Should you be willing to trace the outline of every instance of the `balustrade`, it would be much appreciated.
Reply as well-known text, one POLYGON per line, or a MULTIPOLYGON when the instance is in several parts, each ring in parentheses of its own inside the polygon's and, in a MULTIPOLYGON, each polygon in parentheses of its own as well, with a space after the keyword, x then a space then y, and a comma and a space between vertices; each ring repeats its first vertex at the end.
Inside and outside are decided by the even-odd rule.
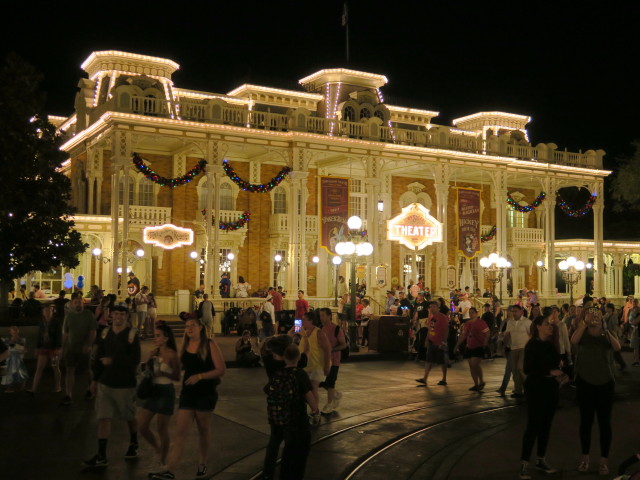
MULTIPOLYGON (((180 99, 175 105, 176 113, 184 120, 219 123, 236 126, 259 129, 280 131, 299 130, 318 134, 370 140, 407 145, 448 149, 452 150, 504 156, 530 161, 544 161, 563 165, 598 169, 602 167, 602 153, 579 153, 554 150, 555 146, 551 147, 543 144, 536 147, 511 143, 504 136, 487 138, 487 140, 434 125, 432 130, 412 130, 384 125, 379 126, 364 122, 356 122, 298 115, 296 121, 289 115, 251 110, 242 106, 229 106, 212 105, 189 99, 180 99)), ((155 116, 169 116, 171 105, 164 99, 150 97, 132 96, 129 100, 129 111, 137 114, 155 116)))
MULTIPOLYGON (((130 224, 135 225, 151 226, 171 223, 171 207, 142 206, 136 205, 131 205, 129 208, 129 216, 130 224)), ((123 208, 121 204, 119 207, 119 216, 123 217, 123 208)))
MULTIPOLYGON (((271 235, 284 234, 289 234, 289 214, 274 214, 270 216, 270 222, 269 226, 271 235)), ((306 215, 304 228, 307 235, 318 235, 318 217, 315 215, 306 215)))
POLYGON ((527 245, 544 243, 544 234, 543 229, 533 228, 528 228, 510 227, 508 230, 508 240, 510 244, 515 245, 513 244, 527 245))

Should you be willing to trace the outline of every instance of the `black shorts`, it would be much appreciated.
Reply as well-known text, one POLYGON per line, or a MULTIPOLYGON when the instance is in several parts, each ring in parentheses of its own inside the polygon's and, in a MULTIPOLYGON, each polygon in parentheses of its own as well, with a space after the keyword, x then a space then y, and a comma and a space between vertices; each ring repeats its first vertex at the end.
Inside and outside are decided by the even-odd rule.
POLYGON ((141 407, 154 413, 169 416, 173 415, 174 411, 175 397, 175 390, 173 384, 153 384, 153 393, 143 404, 141 407))
POLYGON ((330 367, 330 373, 328 374, 323 382, 321 382, 319 386, 324 389, 335 388, 335 382, 336 384, 339 368, 339 366, 334 365, 330 367))
POLYGON ((189 390, 185 392, 183 387, 183 390, 180 396, 178 409, 187 410, 191 410, 207 412, 214 410, 219 396, 215 390, 203 394, 189 390))
POLYGON ((440 365, 445 364, 448 360, 448 352, 430 343, 428 343, 426 358, 426 362, 433 364, 437 364, 440 365))
POLYGON ((478 358, 484 358, 484 347, 480 347, 472 349, 466 348, 464 354, 464 358, 468 359, 471 358, 477 357, 478 358))

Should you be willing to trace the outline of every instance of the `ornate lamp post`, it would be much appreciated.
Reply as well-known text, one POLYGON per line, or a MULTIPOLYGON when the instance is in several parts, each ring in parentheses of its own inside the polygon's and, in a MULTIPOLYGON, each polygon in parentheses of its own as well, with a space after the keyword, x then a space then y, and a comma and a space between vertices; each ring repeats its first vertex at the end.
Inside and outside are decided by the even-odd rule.
MULTIPOLYGON (((500 256, 496 253, 492 253, 487 257, 481 258, 479 262, 481 267, 483 267, 485 279, 490 282, 492 291, 492 296, 495 296, 495 288, 498 283, 501 284, 504 273, 503 269, 511 267, 511 263, 505 258, 500 256)), ((502 303, 502 290, 500 287, 500 303, 502 303)))
POLYGON ((349 241, 343 242, 339 242, 335 247, 336 253, 350 262, 350 309, 348 325, 349 326, 350 348, 353 351, 359 351, 356 344, 357 328, 355 321, 356 293, 356 261, 358 256, 370 256, 373 252, 373 245, 369 243, 361 230, 362 226, 362 220, 358 216, 353 216, 348 219, 347 224, 349 231, 349 241))
POLYGON ((585 263, 570 255, 566 260, 559 262, 558 267, 561 271, 563 280, 569 285, 570 291, 570 305, 574 305, 573 296, 573 287, 581 278, 582 271, 585 269, 585 263))

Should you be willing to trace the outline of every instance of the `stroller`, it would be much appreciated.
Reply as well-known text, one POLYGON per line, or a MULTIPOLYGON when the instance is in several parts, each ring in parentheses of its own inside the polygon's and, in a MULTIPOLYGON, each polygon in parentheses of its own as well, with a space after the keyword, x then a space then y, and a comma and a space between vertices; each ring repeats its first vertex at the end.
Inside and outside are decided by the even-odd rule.
POLYGON ((249 330, 252 336, 257 336, 257 318, 256 311, 252 308, 247 308, 241 312, 238 320, 237 335, 242 335, 243 330, 249 330))
POLYGON ((222 323, 222 333, 225 335, 232 334, 238 334, 242 331, 239 328, 239 320, 244 311, 238 307, 230 307, 225 313, 222 323))

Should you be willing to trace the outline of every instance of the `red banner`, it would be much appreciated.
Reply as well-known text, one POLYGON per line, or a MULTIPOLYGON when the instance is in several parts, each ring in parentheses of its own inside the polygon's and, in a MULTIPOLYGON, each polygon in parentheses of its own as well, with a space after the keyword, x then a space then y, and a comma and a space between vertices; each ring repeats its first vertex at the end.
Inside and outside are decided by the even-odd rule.
POLYGON ((320 211, 321 233, 321 246, 325 248, 331 253, 335 254, 335 245, 339 242, 345 240, 345 236, 348 232, 347 222, 349 215, 349 178, 331 177, 324 176, 320 178, 320 211))
POLYGON ((480 237, 481 233, 480 218, 480 190, 462 188, 458 188, 457 192, 458 198, 458 214, 457 223, 458 249, 462 255, 468 258, 473 258, 480 252, 481 244, 480 237))

